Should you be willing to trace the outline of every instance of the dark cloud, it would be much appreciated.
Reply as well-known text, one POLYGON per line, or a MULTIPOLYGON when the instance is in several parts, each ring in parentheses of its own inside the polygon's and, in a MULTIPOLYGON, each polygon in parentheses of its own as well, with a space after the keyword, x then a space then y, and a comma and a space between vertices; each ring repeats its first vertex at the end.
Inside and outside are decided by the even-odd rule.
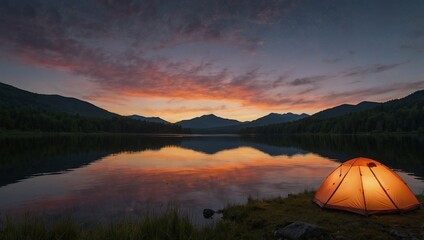
MULTIPOLYGON (((43 1, 39 0, 29 1, 7 1, 2 1, 1 16, 2 24, 0 25, 3 32, 9 32, 13 31, 21 37, 26 39, 28 44, 36 44, 37 40, 55 40, 47 37, 54 37, 58 34, 83 42, 88 39, 110 38, 123 39, 136 46, 141 46, 147 49, 153 49, 179 43, 185 41, 221 41, 249 49, 257 47, 261 40, 254 36, 249 36, 247 29, 253 24, 257 25, 270 24, 281 18, 283 14, 292 8, 295 1, 289 0, 259 1, 227 1, 223 0, 213 1, 201 1, 187 0, 183 1, 131 0, 118 1, 108 0, 91 0, 79 2, 43 1), (48 35, 42 34, 47 30, 54 31, 48 35), (41 30, 40 34, 35 34, 41 30)), ((40 44, 48 44, 44 41, 40 44)))
POLYGON ((330 79, 334 78, 334 76, 332 75, 315 75, 317 76, 313 76, 302 78, 298 78, 292 81, 288 82, 288 84, 292 86, 311 85, 319 83, 321 81, 329 80, 330 79))
POLYGON ((412 44, 402 44, 400 47, 400 49, 410 51, 419 53, 423 53, 424 51, 424 44, 422 43, 412 43, 414 44, 410 43, 412 44))
POLYGON ((420 30, 412 32, 411 37, 416 39, 417 38, 423 38, 424 36, 424 32, 423 30, 420 30))
POLYGON ((332 64, 333 63, 337 63, 341 61, 343 59, 339 58, 333 58, 331 59, 323 59, 324 64, 325 63, 329 63, 332 64))
POLYGON ((383 85, 369 88, 365 88, 354 90, 328 94, 321 99, 324 101, 332 101, 335 103, 358 102, 361 100, 374 99, 378 96, 385 95, 395 92, 409 92, 412 90, 419 90, 424 88, 424 81, 417 81, 415 82, 403 83, 401 82, 383 85))
MULTIPOLYGON (((404 61, 403 63, 387 64, 375 64, 370 66, 364 67, 358 67, 333 74, 327 74, 310 76, 301 78, 297 78, 291 81, 286 82, 286 85, 297 87, 308 87, 296 93, 299 95, 303 95, 317 90, 321 88, 321 83, 325 81, 339 79, 354 77, 363 77, 372 74, 380 73, 386 71, 390 70, 399 66, 405 63, 404 61)), ((363 95, 367 96, 366 90, 363 95)), ((328 101, 329 99, 325 99, 328 101)))
POLYGON ((400 46, 400 49, 403 50, 412 52, 417 53, 423 53, 424 51, 424 40, 423 42, 424 35, 424 31, 422 30, 417 30, 410 33, 407 40, 403 42, 400 46))
MULTIPOLYGON (((289 76, 283 75, 272 81, 267 74, 256 68, 235 73, 228 69, 216 66, 211 62, 176 61, 158 56, 158 50, 164 49, 180 44, 196 42, 225 44, 253 53, 263 44, 256 27, 260 26, 265 28, 281 21, 287 12, 292 9, 297 1, 285 0, 253 1, 244 0, 230 1, 225 0, 205 1, 115 0, 60 1, 50 0, 6 0, 1 2, 0 15, 0 48, 12 57, 31 64, 67 71, 71 73, 87 77, 98 85, 101 92, 111 91, 126 96, 143 96, 196 99, 230 99, 246 105, 265 105, 274 106, 283 104, 308 105, 317 101, 304 97, 276 96, 268 93, 278 88, 299 87, 303 95, 318 88, 320 82, 332 79, 364 76, 390 70, 402 64, 379 64, 366 67, 359 67, 335 74, 307 76, 289 80, 289 76)), ((329 59, 334 63, 339 59, 329 59)))
POLYGON ((338 73, 332 74, 315 75, 301 78, 297 78, 291 81, 287 81, 287 85, 294 86, 315 85, 313 86, 317 87, 319 83, 325 81, 333 79, 339 79, 353 77, 363 77, 370 74, 374 74, 390 70, 399 66, 406 63, 404 61, 403 63, 387 64, 375 64, 370 66, 364 67, 358 67, 346 70, 338 73))
POLYGON ((209 63, 176 62, 165 58, 147 56, 147 52, 185 42, 222 42, 254 52, 262 40, 244 30, 253 25, 267 25, 278 21, 293 5, 293 1, 285 0, 263 1, 168 1, 146 0, 141 1, 129 0, 91 0, 79 2, 46 1, 36 0, 10 1, 6 0, 1 3, 0 14, 0 41, 2 48, 9 52, 10 56, 29 63, 68 71, 75 74, 86 76, 99 85, 101 89, 133 95, 202 98, 229 98, 248 103, 259 100, 265 102, 273 101, 263 97, 265 91, 272 88, 272 83, 264 83, 257 80, 260 76, 258 69, 250 70, 240 74, 234 74, 225 69, 216 69, 209 63))
POLYGON ((393 69, 403 64, 405 64, 405 62, 401 63, 391 64, 376 64, 371 66, 365 67, 359 67, 348 70, 340 73, 338 77, 362 77, 367 75, 372 74, 378 73, 393 69))

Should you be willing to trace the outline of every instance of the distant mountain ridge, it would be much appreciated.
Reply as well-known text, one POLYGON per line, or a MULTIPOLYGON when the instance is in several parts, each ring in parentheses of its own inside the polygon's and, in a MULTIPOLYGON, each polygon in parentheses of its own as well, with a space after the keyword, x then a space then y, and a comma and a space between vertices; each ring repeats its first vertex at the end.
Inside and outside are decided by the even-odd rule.
POLYGON ((271 113, 267 115, 252 121, 241 122, 236 120, 220 118, 212 114, 208 115, 204 115, 200 117, 195 118, 178 122, 176 124, 181 126, 185 128, 191 128, 193 133, 238 133, 238 131, 244 128, 251 127, 263 126, 271 124, 282 123, 294 121, 302 119, 310 115, 304 113, 300 114, 287 113, 283 114, 271 113), (213 124, 216 126, 211 126, 210 121, 219 121, 219 124, 213 124))
POLYGON ((235 120, 231 119, 227 119, 219 117, 213 114, 207 114, 209 115, 204 115, 190 119, 177 122, 175 124, 182 126, 184 128, 197 128, 199 129, 206 128, 223 127, 241 124, 242 122, 235 120))
POLYGON ((227 119, 210 114, 177 122, 178 128, 167 126, 151 125, 160 123, 170 124, 164 119, 157 117, 146 117, 138 115, 133 115, 125 117, 108 111, 85 101, 74 98, 55 95, 38 94, 23 90, 0 82, 0 108, 3 112, 3 122, 0 128, 11 129, 17 122, 24 130, 39 129, 43 125, 42 131, 49 131, 49 127, 54 125, 55 131, 65 131, 64 129, 75 131, 126 131, 130 132, 169 131, 182 132, 181 127, 190 129, 194 133, 238 133, 241 129, 242 133, 302 133, 306 132, 335 133, 398 132, 424 132, 424 90, 417 91, 403 98, 391 100, 384 103, 370 102, 365 101, 355 105, 345 104, 321 111, 313 115, 288 113, 282 114, 272 113, 252 121, 243 122, 232 119, 227 119), (81 127, 81 118, 91 118, 83 120, 87 126, 81 127), (15 119, 17 115, 23 119, 19 122, 15 119), (101 123, 97 120, 108 120, 101 123), (57 114, 67 114, 67 116, 57 114))
POLYGON ((0 107, 17 107, 40 111, 64 113, 68 114, 94 118, 111 118, 119 115, 108 111, 85 101, 74 98, 57 95, 51 95, 32 93, 0 82, 0 107))
POLYGON ((304 113, 300 114, 294 114, 290 112, 288 113, 281 114, 275 113, 271 113, 267 115, 247 123, 242 127, 249 127, 262 126, 266 125, 273 124, 288 122, 299 120, 309 116, 310 115, 304 113))
POLYGON ((171 123, 159 117, 146 117, 138 115, 131 115, 127 116, 127 117, 132 119, 144 121, 151 122, 162 123, 171 124, 171 123))
POLYGON ((318 114, 295 122, 278 124, 259 127, 246 128, 241 130, 241 133, 248 134, 276 134, 299 133, 329 133, 346 134, 369 133, 424 133, 424 90, 419 90, 403 98, 391 100, 383 103, 377 103, 363 102, 357 105, 343 105, 323 111, 318 114))

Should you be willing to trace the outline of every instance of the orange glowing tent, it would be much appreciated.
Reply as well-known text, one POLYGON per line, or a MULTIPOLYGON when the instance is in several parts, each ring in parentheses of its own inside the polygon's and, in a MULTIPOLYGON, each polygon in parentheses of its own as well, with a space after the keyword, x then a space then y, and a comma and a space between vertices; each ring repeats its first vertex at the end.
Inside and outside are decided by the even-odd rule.
POLYGON ((393 171, 386 166, 374 160, 366 158, 356 158, 345 162, 337 168, 327 177, 318 190, 315 195, 313 201, 323 208, 337 209, 354 212, 365 215, 381 213, 402 212, 409 211, 420 207, 420 203, 404 181, 393 171))

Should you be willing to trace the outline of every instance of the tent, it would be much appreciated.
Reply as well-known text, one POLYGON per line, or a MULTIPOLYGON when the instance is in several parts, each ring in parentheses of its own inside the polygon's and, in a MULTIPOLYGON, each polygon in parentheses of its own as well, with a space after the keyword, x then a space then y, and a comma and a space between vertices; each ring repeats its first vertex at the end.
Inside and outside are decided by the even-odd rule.
POLYGON ((365 215, 372 214, 382 213, 403 212, 415 209, 421 206, 419 201, 399 175, 384 165, 374 160, 366 158, 356 158, 345 162, 337 168, 327 177, 318 190, 315 195, 313 201, 321 207, 349 211, 365 215))

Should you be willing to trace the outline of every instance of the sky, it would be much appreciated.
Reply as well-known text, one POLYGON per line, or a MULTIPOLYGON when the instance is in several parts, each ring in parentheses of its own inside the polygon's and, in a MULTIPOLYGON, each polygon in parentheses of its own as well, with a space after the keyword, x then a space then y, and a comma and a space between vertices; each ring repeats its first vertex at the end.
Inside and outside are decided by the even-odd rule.
POLYGON ((424 1, 418 0, 403 1, 379 0, 368 1, 322 0, 212 0, 208 1, 194 0, 163 1, 159 0, 3 0, 0 4, 0 81, 33 92, 75 97, 122 115, 158 116, 172 122, 212 113, 219 116, 243 121, 256 119, 271 112, 313 113, 345 103, 356 104, 362 101, 384 101, 405 96, 424 87, 424 1))

